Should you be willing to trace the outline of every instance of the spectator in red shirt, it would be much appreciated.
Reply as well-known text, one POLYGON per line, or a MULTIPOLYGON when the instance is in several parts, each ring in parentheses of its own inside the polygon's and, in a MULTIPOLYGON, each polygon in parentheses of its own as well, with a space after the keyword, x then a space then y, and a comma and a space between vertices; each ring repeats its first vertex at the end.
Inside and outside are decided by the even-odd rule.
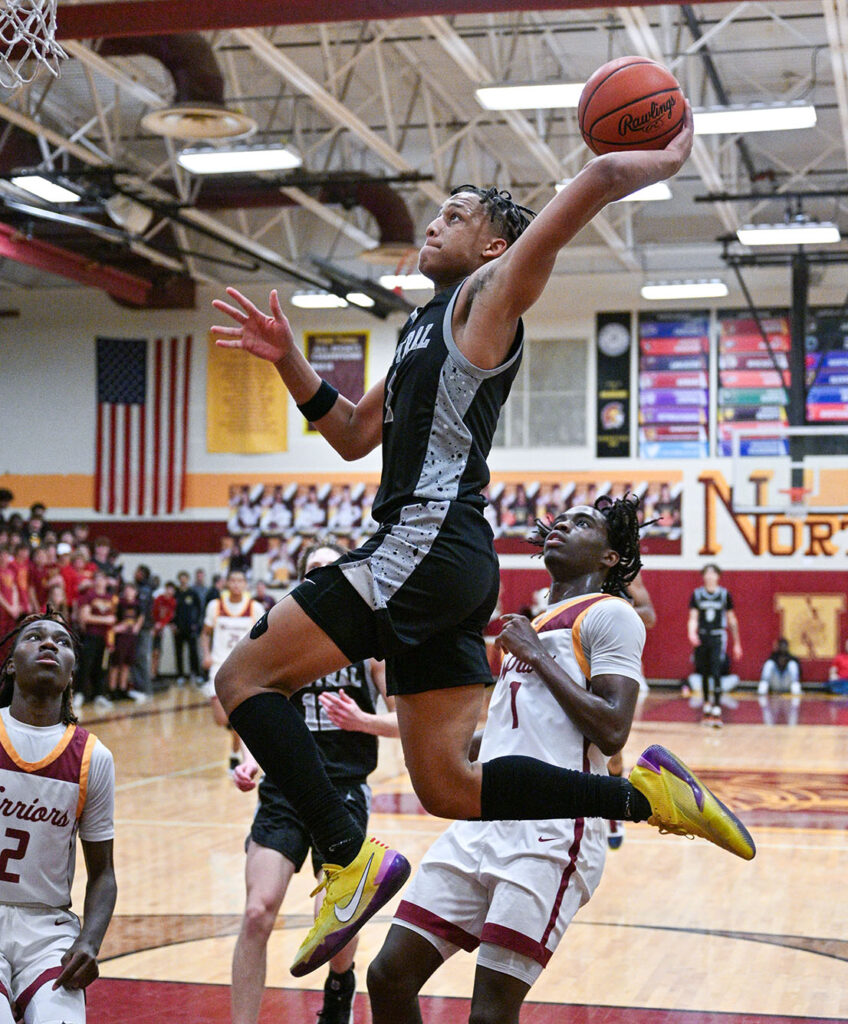
POLYGON ((66 599, 71 607, 75 607, 77 601, 79 576, 77 570, 72 563, 73 550, 70 544, 64 541, 57 544, 57 560, 58 570, 65 584, 66 599))
POLYGON ((30 587, 31 571, 30 549, 27 543, 19 543, 15 546, 13 568, 16 573, 16 579, 20 602, 21 614, 28 614, 36 609, 31 607, 30 587))
POLYGON ((21 612, 17 581, 17 573, 14 567, 14 559, 7 546, 0 546, 0 637, 6 636, 14 627, 21 612))
POLYGON ((50 587, 57 578, 62 581, 56 564, 51 564, 51 554, 49 546, 41 546, 34 550, 31 557, 32 562, 29 583, 30 605, 32 611, 44 612, 50 587))
MULTIPOLYGON (((99 571, 97 565, 91 559, 87 548, 83 545, 77 547, 71 557, 71 563, 76 573, 76 587, 78 596, 90 590, 94 576, 99 571)), ((112 579, 105 573, 107 580, 107 584, 111 593, 115 593, 112 587, 112 579)))
POLYGON ((109 694, 114 699, 129 696, 139 700, 146 700, 147 696, 129 688, 129 671, 135 659, 138 634, 143 625, 144 617, 141 611, 137 588, 134 583, 128 582, 121 588, 116 607, 116 620, 113 630, 114 642, 109 664, 108 681, 109 694))
POLYGON ((828 680, 829 689, 833 692, 838 693, 848 693, 848 640, 845 640, 844 653, 837 654, 829 669, 828 680))
POLYGON ((161 657, 163 635, 167 631, 171 632, 176 606, 176 584, 171 581, 165 583, 164 591, 154 596, 152 612, 153 618, 153 629, 151 667, 151 674, 154 682, 160 677, 158 671, 161 657))
POLYGON ((116 608, 117 598, 109 592, 105 573, 95 573, 89 591, 78 594, 75 607, 75 616, 80 626, 82 646, 76 686, 75 700, 81 696, 85 702, 94 701, 95 706, 104 709, 112 707, 103 692, 103 664, 110 633, 116 622, 116 608))

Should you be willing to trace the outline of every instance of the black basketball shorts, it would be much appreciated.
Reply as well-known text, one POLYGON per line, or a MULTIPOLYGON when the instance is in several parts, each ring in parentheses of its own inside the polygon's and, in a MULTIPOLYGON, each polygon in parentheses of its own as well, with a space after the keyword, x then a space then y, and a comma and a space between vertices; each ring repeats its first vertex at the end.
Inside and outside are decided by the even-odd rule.
POLYGON ((386 524, 360 548, 348 553, 333 565, 313 570, 291 595, 352 662, 372 657, 386 660, 388 693, 396 695, 471 684, 490 684, 492 679, 482 634, 496 605, 499 587, 499 568, 490 527, 479 510, 467 503, 444 501, 404 506, 391 524, 386 524))
MULTIPOLYGON (((259 799, 245 848, 251 839, 259 845, 276 851, 293 863, 296 871, 300 870, 311 848, 313 871, 316 875, 328 858, 313 846, 311 836, 292 806, 279 789, 265 775, 259 785, 259 799)), ((365 782, 333 783, 345 804, 362 831, 366 835, 371 803, 371 790, 365 782)))

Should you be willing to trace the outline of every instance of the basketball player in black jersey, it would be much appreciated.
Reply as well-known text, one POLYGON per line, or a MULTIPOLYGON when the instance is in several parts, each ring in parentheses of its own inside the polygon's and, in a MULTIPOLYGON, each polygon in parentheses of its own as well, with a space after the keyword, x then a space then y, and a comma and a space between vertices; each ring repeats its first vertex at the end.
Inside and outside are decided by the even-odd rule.
POLYGON ((415 791, 430 813, 451 818, 513 819, 588 816, 635 820, 670 816, 662 827, 682 827, 679 813, 670 806, 667 772, 656 770, 660 791, 647 798, 624 779, 603 779, 602 796, 591 777, 561 771, 557 795, 553 797, 546 764, 528 759, 496 758, 482 769, 467 756, 490 674, 482 634, 498 595, 498 564, 480 493, 490 478, 486 462, 499 413, 519 365, 523 340, 522 314, 541 296, 561 248, 608 203, 676 173, 688 157, 694 134, 689 107, 683 129, 663 150, 614 153, 593 159, 533 220, 504 193, 465 185, 452 193, 428 227, 418 269, 433 281, 436 295, 404 325, 390 371, 354 405, 321 379, 299 350, 274 290, 267 315, 234 289, 212 304, 237 324, 214 328, 221 346, 242 349, 273 364, 303 414, 347 461, 359 458, 383 444, 383 474, 372 514, 381 526, 372 538, 334 565, 317 570, 272 609, 234 649, 215 679, 218 695, 234 727, 307 824, 319 848, 331 854, 324 908, 297 954, 291 971, 300 976, 324 962, 402 886, 410 868, 402 856, 363 836, 333 792, 303 721, 284 698, 309 682, 367 656, 386 660, 388 693, 394 694, 406 763, 415 791))

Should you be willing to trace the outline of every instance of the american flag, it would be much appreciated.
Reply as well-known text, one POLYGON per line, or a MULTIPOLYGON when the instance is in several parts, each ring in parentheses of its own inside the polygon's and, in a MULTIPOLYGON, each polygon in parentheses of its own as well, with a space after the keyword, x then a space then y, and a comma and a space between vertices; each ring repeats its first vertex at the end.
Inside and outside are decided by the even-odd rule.
POLYGON ((97 338, 97 398, 95 508, 99 512, 129 516, 173 514, 184 509, 190 363, 192 338, 187 336, 183 338, 148 340, 97 338))

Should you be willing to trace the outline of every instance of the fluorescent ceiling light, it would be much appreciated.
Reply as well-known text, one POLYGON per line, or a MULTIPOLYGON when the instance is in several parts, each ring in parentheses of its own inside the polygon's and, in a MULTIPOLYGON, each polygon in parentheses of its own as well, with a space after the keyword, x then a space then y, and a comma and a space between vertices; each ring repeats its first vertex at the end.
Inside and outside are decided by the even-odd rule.
POLYGON ((546 84, 481 87, 476 90, 476 97, 484 108, 495 110, 530 109, 577 107, 585 83, 544 83, 546 84))
POLYGON ((399 288, 405 290, 420 290, 431 289, 433 285, 430 279, 421 274, 407 274, 405 275, 384 275, 379 278, 379 283, 384 287, 391 290, 399 288))
MULTIPOLYGON (((667 182, 662 181, 642 188, 624 197, 616 202, 656 201, 669 200, 673 196, 667 182)), ((555 188, 557 192, 561 191, 572 179, 566 179, 556 184, 555 188)))
POLYGON ((11 178, 11 183, 23 190, 44 200, 53 203, 75 203, 80 201, 80 195, 40 175, 25 175, 11 178))
POLYGON ((312 309, 345 308, 348 304, 344 298, 336 295, 324 292, 304 292, 300 293, 294 293, 291 297, 292 304, 301 308, 312 309))
POLYGON ((831 222, 798 222, 797 223, 766 225, 744 225, 737 230, 737 239, 748 246, 770 245, 836 244, 842 239, 838 227, 831 222))
POLYGON ((368 295, 362 292, 349 292, 346 296, 347 302, 362 308, 372 308, 375 304, 374 300, 368 295))
POLYGON ((816 123, 816 111, 812 105, 792 104, 793 105, 732 107, 699 110, 694 112, 694 130, 696 135, 709 134, 740 134, 765 131, 780 131, 813 127, 816 123))
POLYGON ((649 300, 720 298, 727 296, 729 287, 721 280, 710 280, 708 281, 688 281, 678 282, 648 283, 642 286, 641 291, 642 297, 649 300))
POLYGON ((224 149, 187 149, 182 151, 177 158, 179 164, 192 174, 221 174, 291 169, 300 166, 302 161, 298 155, 283 146, 265 146, 261 147, 240 147, 224 149))

